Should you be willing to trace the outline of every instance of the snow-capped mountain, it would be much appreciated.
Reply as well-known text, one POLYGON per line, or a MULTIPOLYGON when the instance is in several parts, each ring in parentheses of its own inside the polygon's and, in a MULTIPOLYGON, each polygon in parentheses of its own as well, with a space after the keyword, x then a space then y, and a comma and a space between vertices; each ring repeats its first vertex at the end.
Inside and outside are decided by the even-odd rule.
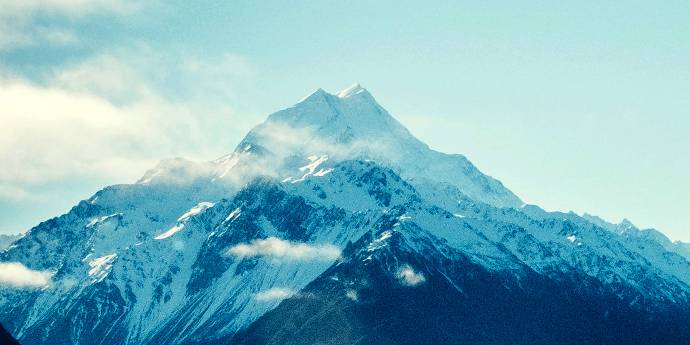
POLYGON ((447 185, 455 186, 463 193, 472 199, 498 206, 518 207, 523 202, 498 181, 482 173, 462 155, 450 155, 434 151, 416 138, 403 126, 381 107, 367 90, 355 85, 334 95, 320 89, 309 95, 296 105, 270 115, 267 120, 250 131, 234 152, 211 163, 195 164, 181 159, 163 162, 155 169, 146 174, 140 183, 154 183, 171 179, 181 180, 198 178, 199 176, 216 181, 223 180, 239 187, 257 175, 281 177, 294 173, 294 169, 303 169, 304 174, 293 176, 294 180, 319 172, 311 170, 326 160, 363 159, 374 160, 399 172, 404 179, 436 187, 447 185), (310 164, 304 164, 304 157, 310 157, 310 164))
POLYGON ((671 242, 658 231, 636 229, 631 223, 611 224, 593 216, 546 211, 525 203, 496 180, 480 172, 466 157, 433 151, 384 110, 368 91, 356 85, 333 95, 319 89, 295 105, 275 113, 248 133, 233 152, 216 160, 199 163, 179 158, 162 161, 134 184, 106 187, 65 214, 38 225, 0 254, 0 262, 18 262, 32 270, 50 272, 52 283, 37 289, 0 288, 0 321, 25 344, 389 343, 609 343, 660 339, 669 344, 690 342, 690 263, 686 245, 671 242))

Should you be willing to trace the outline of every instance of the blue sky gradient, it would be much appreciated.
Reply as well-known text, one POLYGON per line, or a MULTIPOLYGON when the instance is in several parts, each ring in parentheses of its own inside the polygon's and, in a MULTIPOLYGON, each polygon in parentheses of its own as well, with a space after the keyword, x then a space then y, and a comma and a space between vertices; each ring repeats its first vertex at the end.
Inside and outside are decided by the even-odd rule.
POLYGON ((594 213, 616 223, 625 217, 642 227, 656 227, 675 239, 690 241, 690 159, 690 3, 684 1, 566 2, 534 1, 511 3, 494 1, 472 2, 280 2, 130 2, 102 0, 91 3, 54 2, 50 7, 29 1, 9 1, 0 12, 0 131, 0 160, 11 163, 0 176, 0 233, 21 232, 45 218, 61 213, 107 184, 133 182, 160 158, 174 156, 208 160, 231 151, 246 132, 269 113, 288 106, 318 87, 334 92, 358 81, 421 140, 444 152, 463 153, 483 171, 499 179, 523 199, 547 209, 594 213))

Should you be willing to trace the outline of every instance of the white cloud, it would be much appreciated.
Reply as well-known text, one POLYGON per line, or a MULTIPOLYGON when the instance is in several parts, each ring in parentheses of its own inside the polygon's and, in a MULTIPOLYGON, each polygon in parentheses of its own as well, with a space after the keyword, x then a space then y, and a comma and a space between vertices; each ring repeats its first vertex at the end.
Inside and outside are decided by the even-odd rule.
POLYGON ((253 133, 261 142, 272 149, 274 153, 283 158, 287 157, 297 152, 312 152, 314 148, 318 148, 319 152, 328 153, 328 155, 336 160, 344 158, 349 158, 360 152, 386 152, 388 157, 395 157, 399 154, 396 147, 391 147, 386 141, 371 138, 354 140, 345 144, 333 141, 315 134, 313 127, 305 127, 299 128, 293 127, 288 124, 276 121, 272 121, 263 124, 255 129, 253 133))
POLYGON ((80 16, 89 14, 106 12, 113 13, 128 13, 138 8, 142 5, 137 1, 113 0, 0 0, 0 6, 3 10, 3 15, 8 16, 28 16, 36 13, 59 14, 71 16, 80 16))
POLYGON ((176 132, 182 137, 185 131, 175 131, 170 126, 189 127, 182 121, 167 122, 161 111, 164 104, 144 103, 126 107, 117 107, 102 99, 89 94, 65 91, 57 88, 41 87, 20 80, 0 81, 0 160, 5 168, 0 170, 0 185, 8 185, 18 189, 25 183, 41 183, 60 179, 69 174, 133 178, 155 162, 153 158, 169 151, 174 145, 172 135, 176 132))
POLYGON ((0 263, 0 286, 8 286, 14 288, 38 288, 50 286, 52 284, 51 280, 53 273, 45 271, 35 271, 28 268, 22 264, 17 262, 7 262, 5 263, 0 263))
POLYGON ((78 39, 77 35, 64 25, 57 27, 36 19, 40 15, 74 19, 90 15, 99 14, 121 15, 130 14, 138 10, 143 5, 136 1, 112 0, 0 0, 0 50, 10 50, 28 46, 47 45, 68 45, 76 43, 78 39))
POLYGON ((54 45, 71 45, 77 43, 78 39, 75 33, 64 29, 44 29, 40 31, 40 35, 43 40, 50 43, 54 45))
MULTIPOLYGON (((231 151, 235 138, 231 134, 237 131, 237 137, 248 125, 236 117, 227 103, 220 102, 209 106, 208 99, 167 99, 155 84, 155 75, 172 73, 173 66, 156 65, 156 58, 127 58, 135 55, 132 50, 124 49, 112 54, 103 54, 48 75, 41 84, 18 78, 0 77, 0 156, 4 169, 0 169, 0 200, 26 200, 36 196, 37 186, 73 179, 91 178, 106 183, 135 181, 162 158, 176 156, 211 159, 231 151)), ((196 78, 190 81, 209 99, 223 98, 204 86, 215 82, 212 74, 198 75, 185 68, 180 78, 196 78)), ((238 68, 237 74, 244 75, 249 67, 239 62, 226 64, 227 69, 238 68)), ((220 75, 231 75, 232 71, 219 69, 220 75)), ((218 61, 242 59, 223 56, 218 61)), ((187 62, 196 59, 182 57, 187 62)), ((234 80, 225 80, 229 85, 234 80)))
POLYGON ((338 247, 328 244, 324 245, 312 245, 304 243, 295 243, 274 237, 268 237, 270 238, 254 240, 249 243, 238 244, 228 249, 228 254, 240 257, 249 257, 262 256, 280 259, 314 261, 318 260, 329 261, 337 259, 340 255, 341 251, 338 247))
POLYGON ((92 94, 117 104, 126 104, 136 102, 146 98, 155 97, 155 93, 151 88, 143 73, 139 71, 145 67, 132 66, 132 61, 116 54, 101 54, 79 64, 57 71, 53 77, 51 84, 59 88, 75 92, 92 94))
MULTIPOLYGON (((236 142, 258 119, 248 116, 238 116, 230 104, 239 99, 240 87, 254 78, 254 67, 242 56, 230 54, 212 56, 159 50, 136 40, 115 47, 106 45, 86 55, 80 51, 51 65, 20 63, 28 69, 15 69, 9 64, 0 63, 0 163, 0 203, 42 200, 44 208, 55 207, 53 215, 66 209, 68 200, 76 200, 92 192, 94 188, 110 184, 134 182, 163 158, 184 156, 196 160, 212 159, 232 151, 236 142), (54 195, 66 195, 58 200, 54 195)), ((0 54, 19 48, 44 50, 67 45, 81 46, 80 26, 95 15, 105 17, 138 15, 145 10, 166 5, 157 1, 151 2, 115 0, 0 0, 0 54)), ((40 219, 15 221, 18 228, 0 231, 24 231, 27 227, 40 219)))
POLYGON ((206 80, 214 81, 217 86, 225 88, 228 80, 240 77, 252 77, 256 72, 253 66, 243 56, 227 53, 217 57, 199 56, 188 56, 181 60, 180 66, 186 73, 190 73, 196 75, 207 76, 206 80), (213 78, 207 78, 212 75, 216 77, 213 78))
POLYGON ((0 51, 37 45, 66 46, 70 46, 79 42, 79 39, 74 32, 66 28, 61 28, 46 26, 42 24, 29 23, 26 19, 21 19, 5 20, 0 14, 0 31, 3 35, 0 35, 0 51))
POLYGON ((416 272, 412 267, 408 265, 404 265, 399 269, 396 276, 400 279, 403 284, 410 286, 415 286, 425 282, 426 278, 424 276, 421 272, 416 272))
POLYGON ((345 294, 346 297, 351 300, 355 302, 357 302, 359 299, 357 291, 350 289, 348 289, 345 294))
POLYGON ((191 100, 200 100, 205 104, 219 102, 222 107, 228 107, 228 102, 232 100, 239 83, 252 79, 256 73, 253 66, 242 56, 228 53, 217 56, 202 56, 186 53, 162 52, 146 44, 139 42, 130 46, 119 48, 114 48, 73 65, 69 65, 55 73, 52 77, 51 84, 68 90, 92 93, 117 104, 129 103, 152 97, 159 97, 171 99, 177 102, 187 102, 191 100))
POLYGON ((7 182, 0 181, 0 200, 8 200, 12 202, 23 201, 29 201, 35 199, 35 195, 30 191, 23 187, 13 185, 7 182))
POLYGON ((27 32, 22 28, 27 25, 22 22, 24 21, 16 20, 11 22, 0 17, 0 39, 0 51, 11 48, 23 47, 29 45, 34 44, 36 40, 35 33, 27 32))
POLYGON ((270 288, 272 289, 265 290, 260 292, 255 295, 256 300, 261 301, 267 301, 280 300, 285 299, 295 294, 295 291, 287 288, 270 288))

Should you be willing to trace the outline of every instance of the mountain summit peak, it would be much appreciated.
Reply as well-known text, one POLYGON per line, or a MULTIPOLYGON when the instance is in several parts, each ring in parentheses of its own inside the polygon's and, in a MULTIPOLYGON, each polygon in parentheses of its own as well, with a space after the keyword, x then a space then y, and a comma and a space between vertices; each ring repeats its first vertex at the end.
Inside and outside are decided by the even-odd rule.
POLYGON ((360 95, 367 96, 373 100, 373 96, 364 88, 358 83, 357 83, 335 93, 331 93, 326 91, 322 88, 317 89, 299 101, 298 103, 302 103, 306 101, 322 100, 324 98, 337 98, 343 100, 350 98, 356 95, 360 95))
POLYGON ((368 91, 364 88, 358 83, 357 83, 353 85, 336 93, 336 96, 340 98, 346 98, 359 93, 367 92, 368 91))
POLYGON ((400 131, 402 126, 380 106, 371 94, 359 84, 355 84, 336 93, 330 93, 320 88, 310 94, 291 107, 274 113, 269 116, 268 122, 277 122, 289 125, 296 128, 313 127, 321 130, 329 129, 331 135, 340 136, 344 130, 362 133, 377 132, 375 136, 393 131, 400 131))
POLYGON ((286 159, 289 165, 294 157, 328 156, 330 161, 358 159, 370 159, 400 172, 401 176, 413 179, 419 183, 433 183, 440 182, 455 186, 469 198, 493 205, 515 207, 521 205, 522 201, 498 181, 482 173, 462 155, 448 155, 432 150, 424 143, 415 137, 377 102, 371 94, 358 83, 334 94, 319 89, 291 107, 273 113, 262 123, 253 128, 238 146, 261 148, 274 155, 274 160, 286 159))

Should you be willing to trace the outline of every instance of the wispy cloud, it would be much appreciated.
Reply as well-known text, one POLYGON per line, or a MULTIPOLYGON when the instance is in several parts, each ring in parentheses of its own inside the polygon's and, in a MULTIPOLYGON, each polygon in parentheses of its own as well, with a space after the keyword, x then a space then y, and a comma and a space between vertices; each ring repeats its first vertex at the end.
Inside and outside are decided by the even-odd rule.
POLYGON ((135 1, 106 0, 0 0, 0 33, 0 50, 10 50, 28 46, 45 45, 67 45, 76 43, 79 39, 76 33, 70 30, 67 26, 54 24, 48 25, 45 20, 36 20, 39 16, 54 18, 68 18, 72 20, 95 14, 122 15, 133 13, 141 7, 142 3, 135 1))
POLYGON ((79 39, 75 33, 65 28, 57 28, 31 24, 24 20, 19 19, 7 20, 0 16, 0 32, 3 32, 0 36, 0 51, 9 50, 42 44, 53 46, 68 46, 77 43, 79 39), (26 27, 31 27, 31 29, 26 29, 26 27))
POLYGON ((24 183, 39 183, 62 178, 67 174, 115 176, 132 176, 133 171, 139 175, 144 168, 153 164, 150 155, 131 155, 133 150, 127 149, 133 145, 162 154, 166 146, 170 147, 170 135, 162 118, 158 119, 153 114, 160 114, 159 104, 145 103, 127 107, 118 107, 93 95, 34 85, 22 80, 0 81, 0 124, 4 134, 0 140, 0 158, 6 168, 0 171, 0 185, 5 184, 20 186, 24 183))
POLYGON ((0 6, 5 14, 24 15, 28 15, 39 12, 46 13, 57 13, 74 16, 84 15, 92 13, 105 12, 126 13, 136 9, 142 4, 137 1, 111 0, 0 0, 0 6))
POLYGON ((15 288, 38 288, 50 286, 52 284, 51 280, 53 273, 46 271, 38 271, 32 270, 20 263, 16 262, 8 262, 4 263, 0 263, 0 285, 15 288))
POLYGON ((397 277, 399 278, 402 283, 408 286, 415 286, 425 282, 427 280, 421 272, 416 272, 412 267, 408 265, 404 265, 399 269, 397 273, 397 277))
POLYGON ((124 53, 104 53, 56 71, 50 77, 50 86, 74 92, 91 94, 116 104, 123 104, 134 103, 150 97, 156 97, 156 93, 146 79, 145 74, 140 72, 142 66, 138 66, 130 60, 125 58, 124 53))
POLYGON ((375 138, 360 139, 342 143, 317 135, 313 127, 294 127, 286 123, 275 121, 268 121, 255 129, 252 134, 262 143, 274 151, 274 153, 280 157, 288 157, 296 152, 301 152, 313 154, 316 147, 319 153, 326 153, 331 157, 337 160, 342 158, 355 156, 363 152, 387 152, 388 156, 395 157, 397 150, 384 141, 373 139, 375 138))
POLYGON ((266 290, 260 292, 255 295, 256 300, 261 301, 266 301, 281 300, 290 297, 296 293, 293 289, 275 287, 270 289, 266 290))
MULTIPOLYGON (((181 84, 193 84, 203 97, 175 99, 159 88, 174 65, 156 66, 153 58, 127 58, 136 55, 128 49, 110 54, 102 54, 47 74, 40 83, 17 77, 0 77, 0 125, 4 134, 0 139, 0 158, 5 168, 0 171, 0 198, 7 200, 27 199, 36 192, 34 186, 61 181, 67 178, 92 178, 104 181, 133 182, 163 157, 183 156, 212 159, 233 149, 228 132, 244 130, 229 106, 215 99, 228 99, 218 92, 231 92, 217 85, 217 77, 206 71, 195 57, 180 57, 189 66, 181 68, 175 73, 181 84), (217 138, 229 138, 227 143, 217 138), (205 97, 215 100, 210 102, 205 97)), ((226 55, 216 58, 217 73, 224 76, 236 74, 248 77, 252 73, 250 65, 240 57, 226 55)), ((226 80, 225 85, 232 85, 234 80, 226 80)), ((150 49, 146 47, 138 47, 140 51, 150 49)), ((157 56, 153 52, 145 56, 157 56)))
POLYGON ((270 257, 279 259, 309 261, 329 261, 334 260, 340 257, 341 252, 340 248, 330 244, 318 245, 313 245, 305 243, 296 243, 284 240, 274 237, 268 237, 270 238, 254 240, 249 243, 238 244, 228 249, 227 254, 239 257, 270 257))

